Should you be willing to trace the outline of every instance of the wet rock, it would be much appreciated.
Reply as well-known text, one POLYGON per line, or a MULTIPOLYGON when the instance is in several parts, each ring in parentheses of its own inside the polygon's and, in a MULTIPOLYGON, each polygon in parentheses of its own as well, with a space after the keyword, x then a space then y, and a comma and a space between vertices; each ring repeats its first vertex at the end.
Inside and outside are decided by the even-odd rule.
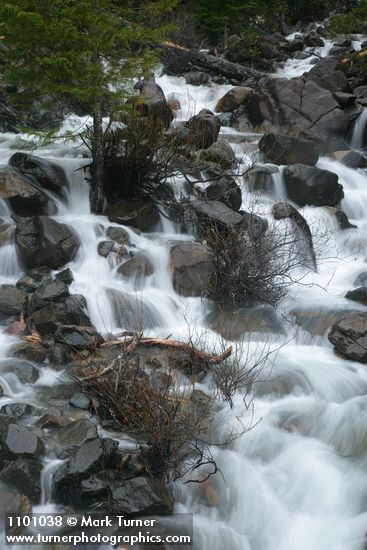
POLYGON ((57 193, 62 191, 63 188, 67 186, 67 179, 64 171, 62 167, 48 160, 24 153, 20 152, 16 152, 10 159, 8 163, 18 169, 25 177, 31 181, 33 181, 41 187, 57 193))
POLYGON ((304 33, 303 38, 307 47, 323 47, 324 43, 322 39, 319 34, 316 31, 312 31, 308 33, 304 33))
POLYGON ((279 175, 279 171, 276 166, 266 165, 260 165, 253 168, 247 172, 246 177, 247 182, 251 192, 262 192, 271 193, 274 191, 274 187, 273 174, 278 173, 279 175))
POLYGON ((133 227, 141 230, 142 231, 147 231, 160 221, 159 212, 152 201, 140 199, 142 200, 122 201, 117 201, 113 204, 110 204, 106 209, 105 214, 111 222, 113 222, 133 227))
POLYGON ((97 347, 105 341, 100 334, 92 327, 88 326, 84 326, 62 325, 57 328, 54 337, 56 341, 76 349, 92 349, 97 347))
POLYGON ((15 487, 30 499, 31 503, 38 504, 41 496, 41 479, 42 463, 37 460, 32 460, 21 458, 19 458, 14 461, 6 462, 1 472, 0 476, 0 480, 15 487))
POLYGON ((53 414, 44 414, 44 415, 38 419, 35 425, 41 429, 59 428, 67 426, 73 422, 65 416, 57 416, 53 414))
POLYGON ((252 88, 244 86, 237 86, 227 92, 217 103, 215 110, 217 113, 222 112, 226 113, 229 112, 233 112, 240 107, 249 96, 254 93, 252 88))
MULTIPOLYGON (((136 296, 120 291, 109 289, 107 292, 111 305, 117 326, 122 326, 127 331, 135 332, 153 328, 161 325, 163 319, 160 304, 146 301, 137 300, 136 296)), ((175 305, 172 299, 169 305, 175 309, 175 305)))
POLYGON ((220 121, 210 110, 203 109, 196 115, 192 117, 186 122, 185 127, 190 130, 190 136, 189 138, 192 145, 198 149, 206 149, 212 145, 217 140, 220 129, 220 121))
POLYGON ((232 210, 222 202, 218 201, 205 201, 197 199, 191 202, 190 207, 197 219, 200 225, 207 226, 214 225, 225 229, 226 227, 231 228, 242 225, 244 222, 243 216, 239 213, 232 210))
POLYGON ((17 281, 16 286, 18 288, 29 294, 34 292, 39 286, 53 282, 52 281, 52 276, 49 268, 45 267, 40 267, 36 269, 30 269, 17 281))
POLYGON ((367 272, 361 272, 357 277, 354 282, 353 285, 358 287, 363 286, 367 286, 367 272))
POLYGON ((237 164, 236 157, 232 148, 227 140, 223 139, 219 139, 219 140, 212 144, 209 148, 201 150, 197 152, 197 157, 199 162, 202 161, 216 164, 220 166, 222 170, 226 170, 231 168, 235 168, 237 164))
POLYGON ((111 240, 109 241, 102 241, 98 243, 97 247, 97 251, 99 255, 103 257, 107 257, 111 252, 113 252, 117 251, 117 243, 111 240))
POLYGON ((24 403, 10 403, 1 407, 0 408, 0 415, 4 415, 9 416, 15 418, 19 418, 23 416, 30 415, 35 408, 28 404, 24 403))
POLYGON ((242 308, 235 310, 232 308, 222 308, 216 307, 208 315, 206 320, 209 326, 218 333, 226 340, 230 341, 235 340, 239 340, 249 333, 269 333, 282 334, 284 332, 281 320, 277 315, 275 309, 270 306, 257 306, 249 308, 242 308))
POLYGON ((335 346, 336 350, 349 359, 363 363, 367 363, 367 313, 355 313, 346 317, 345 317, 333 325, 328 336, 329 341, 335 346))
POLYGON ((32 311, 36 311, 42 308, 51 303, 59 303, 69 296, 70 296, 69 290, 66 284, 61 281, 53 281, 51 283, 39 286, 37 290, 32 294, 30 301, 30 307, 32 311))
POLYGON ((141 116, 153 119, 156 123, 161 124, 165 127, 169 126, 173 119, 173 115, 171 110, 167 103, 164 93, 161 87, 156 83, 154 78, 145 78, 139 81, 134 85, 134 89, 139 90, 140 94, 136 101, 134 97, 132 99, 132 103, 141 116))
POLYGON ((117 272, 125 277, 129 278, 133 276, 137 278, 147 277, 153 274, 154 270, 152 265, 150 261, 146 256, 141 255, 137 255, 123 263, 117 268, 117 272))
POLYGON ((7 285, 0 285, 0 321, 9 317, 14 316, 19 317, 23 309, 25 302, 26 298, 26 294, 21 290, 15 287, 7 285))
POLYGON ((26 268, 30 268, 46 266, 52 269, 56 269, 61 267, 74 258, 80 245, 80 241, 70 228, 66 224, 61 224, 52 219, 43 216, 24 218, 15 217, 16 224, 15 239, 19 256, 26 268))
POLYGON ((125 514, 132 515, 164 515, 171 514, 173 510, 173 500, 166 486, 160 480, 143 477, 138 477, 126 481, 120 486, 115 488, 112 492, 112 506, 117 510, 125 514))
POLYGON ((321 336, 325 335, 332 325, 333 325, 348 315, 352 315, 357 312, 352 309, 348 310, 346 309, 340 310, 330 309, 323 307, 318 308, 316 307, 307 309, 304 308, 300 309, 295 308, 290 313, 294 318, 296 323, 305 330, 316 336, 321 336))
POLYGON ((55 280, 60 281, 64 283, 69 286, 74 280, 73 274, 71 270, 68 268, 67 268, 55 274, 55 280))
POLYGON ((174 287, 177 292, 184 296, 201 296, 206 295, 209 291, 210 280, 214 274, 214 270, 213 255, 209 248, 199 243, 189 242, 187 243, 181 243, 172 247, 170 251, 170 268, 174 287))
POLYGON ((47 305, 41 309, 32 313, 31 319, 36 329, 41 335, 54 334, 60 325, 71 325, 85 327, 91 326, 90 320, 87 314, 83 309, 77 299, 76 300, 72 295, 61 303, 52 303, 47 305))
POLYGON ((364 305, 367 305, 367 286, 363 286, 352 290, 348 292, 347 293, 345 297, 350 300, 360 303, 364 305))
MULTIPOLYGON (((16 488, 2 483, 1 486, 0 513, 0 527, 4 529, 4 514, 13 514, 26 515, 31 514, 32 509, 29 499, 16 488)), ((15 526, 10 528, 9 533, 13 535, 17 534, 21 534, 24 528, 15 526)))
POLYGON ((194 71, 192 72, 186 73, 183 75, 187 84, 189 85, 198 86, 209 83, 209 75, 203 72, 198 71, 194 71))
POLYGON ((99 470, 103 467, 113 466, 118 448, 118 442, 112 439, 103 439, 97 438, 93 440, 83 443, 77 451, 75 456, 70 461, 68 470, 68 474, 71 476, 84 477, 99 470))
POLYGON ((319 206, 337 206, 344 196, 343 187, 338 182, 338 177, 335 173, 325 170, 300 164, 296 164, 292 166, 287 166, 284 170, 284 181, 288 197, 297 204, 302 207, 306 205, 319 206))
POLYGON ((349 93, 336 91, 333 94, 334 99, 338 102, 340 106, 344 109, 353 105, 354 105, 356 99, 355 95, 349 93))
POLYGON ((111 227, 107 228, 106 233, 107 237, 108 237, 112 240, 120 244, 124 244, 127 241, 129 241, 129 236, 128 232, 121 228, 111 226, 111 227))
POLYGON ((231 176, 224 175, 220 177, 213 178, 213 182, 204 190, 207 198, 212 201, 219 201, 226 205, 230 209, 237 211, 241 208, 242 202, 242 193, 240 188, 231 176))
POLYGON ((98 438, 97 426, 87 419, 81 419, 71 423, 68 426, 62 427, 54 433, 50 442, 56 453, 62 458, 70 456, 73 450, 82 446, 86 442, 90 440, 94 440, 98 438))
POLYGON ((0 362, 0 368, 1 372, 5 373, 9 372, 13 372, 22 383, 28 384, 32 384, 38 380, 39 376, 39 372, 37 368, 33 364, 29 362, 18 360, 13 360, 12 362, 6 363, 0 362))
POLYGON ((259 147, 262 155, 265 161, 268 162, 279 165, 303 164, 312 166, 316 164, 319 158, 319 152, 317 146, 312 142, 285 135, 270 133, 263 136, 259 143, 259 147))
POLYGON ((43 453, 44 447, 42 442, 32 428, 19 424, 14 423, 12 419, 6 416, 0 416, 0 431, 1 453, 4 458, 9 460, 21 457, 36 457, 43 453))
POLYGON ((335 213, 336 218, 338 222, 340 229, 343 230, 357 228, 357 226, 353 224, 351 224, 346 214, 341 210, 337 209, 335 213))
POLYGON ((337 100, 340 106, 340 103, 335 95, 335 92, 345 93, 350 91, 348 78, 346 76, 343 71, 334 71, 334 72, 320 76, 312 76, 312 80, 319 86, 322 88, 333 92, 333 98, 337 100))
POLYGON ((84 394, 80 392, 75 392, 72 396, 70 400, 70 404, 74 407, 79 408, 84 410, 88 410, 90 407, 91 403, 91 399, 87 396, 84 394))
POLYGON ((0 167, 0 199, 7 199, 12 210, 16 215, 27 216, 40 215, 46 213, 49 199, 44 193, 34 185, 17 170, 11 167, 0 167))
POLYGON ((334 158, 339 161, 343 163, 344 165, 354 169, 361 168, 365 168, 367 165, 367 161, 366 157, 362 154, 356 151, 350 151, 338 151, 334 152, 334 158))

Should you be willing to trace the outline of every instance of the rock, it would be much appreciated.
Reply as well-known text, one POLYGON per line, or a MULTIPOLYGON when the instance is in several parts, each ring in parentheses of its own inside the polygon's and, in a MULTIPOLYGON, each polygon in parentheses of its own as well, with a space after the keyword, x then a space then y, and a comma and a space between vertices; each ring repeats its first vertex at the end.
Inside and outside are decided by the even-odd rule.
POLYGON ((338 222, 340 229, 343 230, 355 228, 357 228, 357 226, 353 224, 351 224, 346 214, 342 211, 338 209, 337 209, 335 213, 336 218, 338 222))
POLYGON ((341 93, 345 93, 350 91, 348 78, 346 76, 343 71, 334 71, 334 72, 320 76, 311 76, 312 80, 319 86, 322 88, 333 92, 333 96, 338 102, 340 104, 338 100, 335 96, 335 92, 341 93))
POLYGON ((276 166, 266 165, 260 165, 251 169, 247 172, 245 177, 251 192, 263 192, 272 193, 274 190, 274 185, 273 174, 279 174, 279 170, 276 166))
POLYGON ((217 103, 215 110, 218 113, 222 112, 226 113, 229 112, 233 112, 241 106, 245 100, 249 95, 253 94, 253 89, 249 87, 243 86, 238 86, 233 88, 224 95, 217 103))
MULTIPOLYGON (((54 334, 59 326, 60 325, 71 325, 80 326, 84 328, 92 326, 89 318, 77 300, 72 295, 61 303, 52 303, 47 305, 41 309, 32 313, 31 319, 36 329, 41 335, 54 334)), ((58 335, 61 339, 63 333, 58 335)), ((72 331, 77 330, 74 326, 72 331)))
POLYGON ((303 38, 307 47, 323 47, 324 43, 319 34, 315 31, 312 31, 303 35, 303 38))
POLYGON ((4 458, 9 460, 18 458, 19 457, 36 457, 43 453, 44 449, 43 443, 30 427, 15 423, 8 416, 2 416, 0 419, 0 425, 1 429, 0 434, 1 450, 1 454, 4 458))
POLYGON ((171 110, 174 114, 175 118, 176 116, 177 111, 181 110, 181 105, 178 99, 172 98, 168 100, 167 99, 167 104, 171 110))
POLYGON ((220 166, 222 170, 226 170, 237 166, 237 162, 235 154, 232 148, 227 140, 223 139, 219 139, 219 140, 212 144, 209 148, 200 150, 197 153, 197 157, 199 161, 203 161, 216 164, 220 166))
POLYGON ((198 149, 206 149, 212 145, 217 140, 220 129, 220 121, 210 110, 203 109, 196 115, 192 117, 185 123, 185 127, 190 130, 190 136, 189 138, 192 145, 198 149))
POLYGON ((363 286, 352 290, 347 293, 345 297, 350 300, 360 303, 364 305, 367 305, 367 286, 363 286))
POLYGON ((69 425, 73 422, 64 416, 57 416, 53 414, 45 414, 38 419, 35 425, 41 429, 59 428, 64 427, 69 425))
MULTIPOLYGON (((14 487, 2 484, 1 489, 2 498, 0 500, 0 527, 4 532, 4 518, 5 514, 16 514, 20 516, 25 515, 31 515, 32 509, 29 499, 14 487)), ((12 526, 8 532, 11 535, 20 535, 23 533, 24 527, 12 526)))
POLYGON ((84 477, 101 469, 109 466, 109 462, 113 462, 118 449, 118 441, 111 439, 102 439, 98 438, 83 443, 77 451, 74 457, 71 459, 68 470, 68 475, 80 477, 84 477))
MULTIPOLYGON (((274 121, 287 127, 296 125, 311 129, 326 136, 333 135, 344 137, 349 129, 350 121, 349 116, 341 109, 339 104, 333 97, 332 92, 321 87, 310 78, 305 80, 301 77, 288 80, 284 79, 274 79, 267 83, 268 88, 279 110, 279 117, 274 121), (316 104, 314 100, 316 96, 318 100, 316 104)), ((318 77, 318 72, 313 74, 318 77)), ((312 71, 308 74, 311 75, 312 71)))
POLYGON ((348 93, 337 91, 333 93, 333 98, 338 102, 340 106, 344 109, 353 105, 354 105, 356 99, 355 95, 348 93))
POLYGON ((121 513, 129 515, 164 515, 171 514, 173 510, 173 500, 167 488, 161 480, 143 477, 138 477, 126 481, 120 486, 116 487, 112 492, 112 506, 121 513))
POLYGON ((30 299, 30 306, 32 311, 36 311, 42 308, 51 303, 60 303, 64 299, 70 296, 69 290, 66 284, 61 281, 54 281, 44 285, 40 285, 37 289, 32 295, 30 299))
POLYGON ((22 290, 28 294, 32 293, 40 286, 44 284, 52 283, 52 276, 49 268, 45 267, 40 267, 40 268, 28 270, 16 283, 16 287, 22 290))
POLYGON ((122 201, 117 201, 113 204, 108 205, 105 211, 105 214, 112 222, 134 227, 143 231, 147 231, 157 224, 160 220, 159 212, 152 201, 140 199, 142 200, 122 201))
POLYGON ((112 226, 106 229, 106 236, 110 238, 112 240, 120 244, 124 244, 127 241, 129 241, 129 233, 122 228, 112 226))
POLYGON ((100 241, 97 246, 97 251, 99 255, 103 257, 107 257, 110 253, 116 251, 117 249, 117 245, 115 241, 109 240, 111 241, 100 241))
POLYGON ((34 185, 17 170, 11 167, 0 167, 0 199, 6 199, 15 215, 27 216, 40 215, 46 213, 49 199, 44 193, 34 185))
POLYGON ((361 286, 367 286, 367 272, 361 272, 357 277, 354 282, 353 285, 358 287, 361 286))
POLYGON ((79 239, 67 225, 58 223, 54 220, 44 216, 24 218, 15 217, 16 224, 15 239, 18 253, 23 264, 28 268, 46 266, 52 269, 56 269, 61 267, 75 257, 80 244, 79 239))
POLYGON ((25 177, 31 181, 33 181, 41 187, 56 193, 60 193, 63 188, 67 186, 67 179, 64 171, 62 167, 45 159, 35 156, 20 152, 16 152, 10 159, 8 163, 18 169, 25 177))
POLYGON ((10 372, 14 373, 21 382, 25 384, 32 384, 38 380, 39 376, 39 372, 37 368, 31 363, 26 361, 17 360, 13 360, 8 363, 1 363, 1 371, 4 373, 10 372))
POLYGON ((233 308, 222 308, 216 307, 209 314, 206 320, 209 326, 223 337, 226 341, 241 340, 247 333, 269 333, 280 334, 284 333, 281 320, 277 315, 274 307, 264 305, 247 308, 241 308, 237 310, 233 310, 233 308))
POLYGON ((349 359, 363 363, 367 363, 367 313, 355 313, 345 317, 333 325, 328 336, 329 341, 335 346, 336 350, 349 359))
POLYGON ((84 394, 80 392, 75 392, 72 396, 70 400, 70 404, 74 407, 79 408, 84 410, 88 410, 90 407, 91 403, 91 399, 87 396, 84 394))
POLYGON ((268 162, 279 165, 304 164, 312 166, 316 164, 319 158, 319 152, 317 147, 313 142, 279 134, 270 133, 263 136, 259 143, 259 147, 262 155, 265 161, 268 162))
POLYGON ((55 274, 55 280, 60 281, 64 283, 69 286, 74 280, 73 274, 71 270, 68 268, 67 268, 55 274))
POLYGON ((302 207, 306 205, 319 206, 337 206, 344 196, 343 187, 338 182, 338 176, 332 172, 314 167, 307 166, 302 164, 296 164, 292 166, 287 166, 284 170, 284 181, 288 197, 297 204, 302 207))
POLYGON ((204 227, 213 224, 218 227, 223 228, 233 228, 241 225, 245 222, 243 216, 239 213, 232 210, 220 201, 205 201, 197 199, 191 202, 190 206, 200 225, 204 227))
POLYGON ((186 73, 182 76, 184 76, 185 80, 188 85, 198 86, 206 84, 209 82, 209 75, 203 72, 197 71, 186 73))
POLYGON ((117 268, 117 272, 127 278, 134 277, 138 279, 144 277, 152 275, 154 271, 153 267, 150 261, 146 256, 141 255, 137 255, 123 263, 117 268))
POLYGON ((173 115, 171 110, 167 103, 163 90, 155 81, 154 77, 152 78, 145 78, 139 81, 134 85, 134 89, 139 90, 141 96, 137 98, 132 98, 132 103, 141 116, 150 118, 157 123, 161 124, 165 127, 169 126, 173 119, 173 115))
POLYGON ((358 98, 367 98, 367 85, 357 86, 353 91, 353 94, 358 98))
POLYGON ((34 409, 31 405, 24 403, 10 403, 1 407, 0 408, 0 415, 4 415, 16 418, 19 418, 23 416, 30 415, 34 409))
POLYGON ((333 325, 348 315, 352 315, 357 312, 353 309, 344 309, 340 310, 330 309, 323 307, 316 307, 314 308, 295 308, 289 312, 294 318, 296 323, 305 330, 316 336, 324 336, 333 325))
POLYGON ((76 349, 92 349, 97 347, 105 341, 100 334, 91 326, 84 326, 62 325, 57 328, 54 335, 55 341, 56 341, 76 349))
POLYGON ((240 188, 231 176, 224 175, 220 177, 213 178, 213 182, 204 190, 207 198, 212 201, 219 201, 226 205, 230 209, 237 211, 241 208, 242 202, 242 193, 240 188))
POLYGON ((210 280, 214 274, 214 270, 213 255, 209 248, 200 243, 190 242, 174 245, 170 251, 170 268, 174 287, 177 292, 184 296, 205 296, 209 291, 210 280))
POLYGON ((7 318, 11 316, 16 316, 18 319, 23 309, 26 299, 26 294, 21 290, 15 287, 8 285, 0 285, 0 321, 7 318))
POLYGON ((37 460, 32 460, 21 458, 19 458, 14 461, 6 462, 1 472, 0 477, 2 481, 15 487, 30 499, 31 503, 38 504, 41 496, 41 481, 42 463, 37 460))
POLYGON ((355 151, 345 150, 347 151, 334 151, 334 158, 342 163, 347 166, 354 169, 361 168, 365 168, 367 165, 367 160, 365 156, 359 152, 355 151))
POLYGON ((83 418, 73 422, 67 426, 62 427, 55 432, 50 443, 59 457, 64 458, 68 456, 72 453, 73 449, 81 447, 86 441, 94 440, 98 438, 97 426, 89 420, 83 418))

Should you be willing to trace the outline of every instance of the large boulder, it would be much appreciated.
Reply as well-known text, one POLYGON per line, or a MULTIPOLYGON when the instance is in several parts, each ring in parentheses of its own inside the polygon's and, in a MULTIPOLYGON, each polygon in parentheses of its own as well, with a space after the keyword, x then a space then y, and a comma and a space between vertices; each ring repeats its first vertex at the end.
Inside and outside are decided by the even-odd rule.
POLYGON ((202 244, 195 242, 183 242, 172 247, 170 251, 170 268, 174 287, 177 292, 184 296, 205 296, 209 291, 210 280, 214 274, 214 270, 213 255, 209 248, 202 244))
POLYGON ((14 213, 21 216, 27 216, 38 215, 46 213, 49 199, 42 191, 21 173, 16 169, 12 167, 0 167, 0 199, 6 199, 14 213))
POLYGON ((30 307, 32 311, 36 311, 42 308, 51 303, 58 303, 69 296, 70 294, 69 290, 66 284, 61 281, 54 281, 47 284, 40 285, 35 292, 31 295, 30 302, 30 307))
POLYGON ((206 149, 212 145, 217 140, 219 133, 221 124, 219 119, 209 110, 203 109, 196 115, 192 117, 186 122, 185 127, 189 129, 190 133, 188 139, 193 146, 198 149, 206 149))
POLYGON ((355 313, 342 319, 333 325, 328 336, 329 341, 334 345, 337 350, 347 358, 356 361, 363 363, 367 363, 367 313, 355 313))
POLYGON ((220 177, 214 178, 213 177, 213 181, 205 190, 206 197, 210 200, 219 201, 225 204, 225 205, 233 210, 237 211, 241 208, 242 202, 242 193, 240 188, 236 182, 231 176, 224 175, 220 177))
POLYGON ((124 514, 131 515, 164 515, 172 513, 173 509, 173 500, 167 488, 161 480, 144 477, 138 477, 126 481, 112 491, 112 506, 124 514))
POLYGON ((367 304, 367 287, 363 286, 358 288, 357 288, 347 292, 346 297, 345 295, 346 298, 355 302, 360 303, 366 306, 367 304))
POLYGON ((56 269, 61 267, 74 258, 80 245, 79 239, 69 227, 45 216, 24 218, 14 217, 16 223, 15 240, 18 253, 23 264, 28 268, 46 266, 52 269, 56 269))
POLYGON ((159 212, 154 203, 148 200, 140 199, 141 200, 121 201, 121 200, 107 206, 105 214, 111 222, 117 223, 133 227, 143 231, 147 231, 157 224, 160 220, 159 212))
MULTIPOLYGON (((50 303, 36 311, 32 312, 31 319, 32 322, 37 331, 42 335, 48 335, 53 334, 56 332, 60 325, 72 326, 75 332, 75 326, 84 327, 90 327, 91 323, 89 317, 78 300, 75 297, 71 296, 58 303, 50 303)), ((62 341, 61 335, 59 340, 62 341)))
POLYGON ((242 225, 244 221, 243 215, 232 210, 222 202, 216 200, 206 201, 199 199, 190 202, 190 208, 199 225, 204 227, 214 225, 221 228, 233 228, 242 225))
POLYGON ((276 166, 268 165, 258 165, 251 169, 247 172, 245 177, 248 185, 251 192, 261 192, 272 193, 274 190, 274 179, 273 174, 279 174, 279 170, 276 166))
POLYGON ((216 112, 232 112, 239 108, 243 103, 249 95, 253 94, 253 89, 249 87, 245 86, 236 86, 227 92, 217 103, 215 109, 216 112))
POLYGON ((290 80, 284 79, 272 79, 267 85, 279 112, 276 122, 287 127, 296 125, 315 130, 324 135, 335 135, 343 137, 347 133, 350 123, 350 118, 340 107, 339 103, 334 98, 332 92, 321 87, 311 79, 295 78, 290 80), (316 96, 317 102, 314 101, 316 96))
POLYGON ((312 166, 316 164, 319 158, 319 152, 317 146, 310 141, 279 134, 270 133, 263 136, 259 143, 260 150, 265 162, 268 162, 279 165, 304 164, 312 166))
POLYGON ((16 152, 10 159, 8 163, 16 168, 28 179, 37 183, 40 187, 57 193, 67 186, 67 179, 64 171, 62 167, 50 161, 35 156, 20 152, 16 152))
POLYGON ((198 151, 197 156, 198 160, 216 164, 220 166, 222 170, 232 169, 236 167, 237 163, 236 157, 234 152, 231 146, 227 140, 223 139, 219 139, 208 148, 198 151))
POLYGON ((169 126, 173 119, 172 111, 167 102, 162 88, 156 83, 154 78, 145 78, 139 81, 134 85, 134 89, 139 90, 140 94, 137 98, 132 98, 131 101, 140 114, 144 117, 152 118, 155 123, 159 123, 166 127, 169 126))
POLYGON ((344 194, 342 185, 338 183, 338 177, 335 173, 325 170, 300 164, 296 164, 292 166, 287 166, 284 170, 284 181, 288 198, 293 201, 298 205, 302 207, 306 205, 319 206, 336 206, 343 199, 344 194))
POLYGON ((152 265, 150 261, 146 256, 142 255, 137 255, 123 263, 117 268, 117 272, 127 278, 133 277, 140 278, 150 276, 154 270, 152 265))
POLYGON ((26 294, 21 290, 15 287, 8 285, 0 285, 0 321, 8 317, 14 316, 19 317, 23 309, 25 302, 26 298, 26 294))

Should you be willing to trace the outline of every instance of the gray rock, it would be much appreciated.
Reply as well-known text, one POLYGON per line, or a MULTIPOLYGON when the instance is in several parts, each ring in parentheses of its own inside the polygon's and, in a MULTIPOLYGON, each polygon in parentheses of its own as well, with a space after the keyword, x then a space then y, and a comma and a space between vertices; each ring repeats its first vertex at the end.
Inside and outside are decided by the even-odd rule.
POLYGON ((290 312, 294 317, 296 323, 305 330, 316 336, 324 336, 331 327, 333 325, 348 315, 352 315, 357 312, 352 309, 345 309, 341 310, 329 309, 324 307, 306 308, 299 309, 295 308, 290 312))
POLYGON ((206 188, 205 193, 208 199, 212 201, 219 201, 221 202, 231 209, 237 211, 241 208, 242 202, 242 193, 240 188, 237 184, 235 180, 230 176, 224 175, 220 177, 214 178, 212 183, 206 188))
POLYGON ((185 125, 190 131, 190 135, 189 139, 192 145, 198 149, 206 149, 216 141, 218 137, 220 129, 220 121, 211 111, 203 109, 199 113, 188 120, 185 125))
POLYGON ((318 147, 312 142, 285 135, 270 133, 263 136, 259 143, 259 147, 262 155, 265 161, 268 162, 279 165, 304 164, 312 166, 316 164, 319 158, 319 154, 318 147))
POLYGON ((73 422, 67 426, 59 428, 54 434, 50 443, 58 455, 62 458, 69 457, 74 448, 78 448, 86 442, 90 440, 94 440, 98 438, 98 434, 96 425, 86 419, 81 419, 73 422))
POLYGON ((349 359, 363 363, 367 363, 367 313, 355 313, 342 319, 333 325, 328 336, 329 341, 335 346, 336 350, 349 359))
POLYGON ((87 327, 91 325, 90 319, 77 300, 72 296, 70 296, 61 303, 52 303, 47 305, 41 309, 32 313, 31 319, 36 329, 41 335, 54 334, 60 325, 77 326, 87 327))
POLYGON ((199 71, 194 71, 192 72, 186 73, 183 75, 187 84, 189 85, 198 86, 209 83, 209 75, 203 72, 199 71))
POLYGON ((56 269, 61 267, 73 259, 77 252, 80 242, 78 238, 69 227, 44 216, 37 217, 21 218, 17 217, 14 218, 17 224, 15 235, 16 246, 21 260, 27 268, 46 266, 52 269, 56 269))
POLYGON ((85 477, 109 465, 108 462, 112 460, 118 449, 118 442, 112 439, 105 439, 95 438, 97 439, 83 443, 77 451, 75 457, 71 459, 68 470, 69 476, 85 477))
POLYGON ((69 286, 74 280, 73 274, 71 270, 68 268, 67 268, 55 274, 55 280, 60 281, 64 283, 69 286))
POLYGON ((79 408, 84 410, 88 410, 91 404, 91 399, 87 396, 84 394, 80 392, 75 392, 72 396, 70 400, 70 404, 74 407, 79 408))
POLYGON ((107 237, 108 237, 112 240, 120 244, 122 244, 129 240, 129 236, 128 232, 121 228, 111 226, 111 227, 107 228, 106 233, 107 237))
POLYGON ((231 168, 235 168, 237 164, 236 157, 232 148, 227 140, 223 139, 219 139, 219 140, 212 144, 209 148, 200 150, 197 153, 197 158, 199 162, 202 161, 216 164, 221 167, 222 170, 226 170, 231 168))
POLYGON ((205 201, 197 199, 191 202, 190 206, 200 224, 214 224, 219 227, 226 228, 226 227, 231 228, 242 225, 244 222, 243 216, 239 213, 232 210, 222 202, 218 201, 205 201))
POLYGON ((54 335, 55 341, 76 349, 94 349, 100 345, 105 341, 102 337, 93 327, 87 326, 63 325, 57 328, 54 335))
POLYGON ((14 423, 10 417, 2 416, 0 419, 0 425, 1 429, 0 434, 0 440, 2 449, 1 454, 7 459, 11 459, 21 457, 35 457, 40 455, 45 450, 42 442, 32 428, 20 424, 14 423))
POLYGON ((70 296, 69 290, 66 284, 61 281, 55 281, 44 285, 40 285, 37 289, 32 295, 30 301, 30 306, 32 311, 36 311, 44 307, 49 304, 55 303, 59 303, 69 296, 70 296))
POLYGON ((47 206, 49 199, 41 190, 34 185, 17 170, 11 167, 0 167, 0 199, 6 199, 9 203, 12 210, 15 214, 23 216, 29 216, 45 214, 47 210, 47 206))
POLYGON ((126 481, 120 486, 115 488, 112 492, 113 505, 115 509, 125 514, 140 515, 164 515, 172 513, 173 509, 173 502, 172 497, 168 491, 167 487, 160 480, 143 477, 138 477, 126 481))
POLYGON ((117 201, 113 204, 111 204, 105 209, 105 214, 109 219, 112 222, 133 227, 141 230, 142 231, 147 231, 157 224, 160 220, 159 212, 152 201, 140 199, 142 200, 122 201, 117 201))
POLYGON ((41 187, 54 192, 60 192, 63 188, 67 186, 67 179, 64 171, 62 167, 48 160, 35 156, 20 152, 16 152, 10 159, 8 163, 18 169, 23 175, 31 181, 33 181, 41 187))
POLYGON ((345 297, 350 300, 360 303, 364 305, 367 305, 367 286, 363 286, 352 290, 348 292, 347 293, 345 297))
POLYGON ((41 462, 37 460, 19 458, 14 461, 7 462, 3 468, 0 475, 0 479, 4 482, 15 487, 30 499, 31 502, 35 504, 39 504, 41 495, 41 474, 43 466, 41 462))
POLYGON ((214 273, 213 255, 209 248, 199 243, 190 242, 177 244, 170 249, 170 268, 174 287, 177 292, 184 296, 205 296, 209 291, 210 281, 214 273))
POLYGON ((230 112, 232 113, 242 105, 248 97, 254 93, 253 89, 249 87, 245 86, 237 86, 228 91, 217 103, 215 110, 217 113, 221 112, 225 113, 230 112))
POLYGON ((137 255, 123 263, 118 267, 117 272, 127 278, 133 277, 140 278, 150 276, 154 270, 152 265, 150 261, 146 256, 141 255, 137 255))
POLYGON ((8 285, 0 285, 0 320, 6 319, 6 318, 11 316, 15 316, 19 317, 22 311, 25 304, 26 298, 26 294, 21 290, 15 287, 8 285))
POLYGON ((23 416, 30 415, 35 408, 29 404, 23 403, 10 403, 1 407, 0 408, 0 415, 4 415, 9 416, 15 418, 19 418, 23 416))
POLYGON ((363 286, 367 286, 367 270, 366 272, 362 272, 358 275, 353 284, 353 285, 358 287, 363 286))
POLYGON ((251 191, 254 192, 261 192, 272 193, 274 190, 273 173, 279 173, 279 169, 275 166, 269 165, 260 165, 253 168, 247 172, 246 177, 247 182, 251 191))
POLYGON ((284 170, 284 179, 287 195, 290 199, 300 206, 310 205, 317 206, 337 206, 344 196, 343 187, 338 182, 338 176, 332 172, 314 167, 307 166, 302 164, 296 164, 292 166, 287 166, 284 170))

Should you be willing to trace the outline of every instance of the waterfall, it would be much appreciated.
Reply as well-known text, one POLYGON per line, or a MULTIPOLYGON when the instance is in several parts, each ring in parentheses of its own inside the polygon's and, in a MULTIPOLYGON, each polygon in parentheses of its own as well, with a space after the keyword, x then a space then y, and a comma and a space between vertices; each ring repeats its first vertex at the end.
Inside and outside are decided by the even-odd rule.
POLYGON ((366 133, 367 125, 367 108, 363 108, 362 112, 356 120, 354 125, 351 143, 352 148, 357 149, 361 149, 363 146, 364 138, 366 133))

